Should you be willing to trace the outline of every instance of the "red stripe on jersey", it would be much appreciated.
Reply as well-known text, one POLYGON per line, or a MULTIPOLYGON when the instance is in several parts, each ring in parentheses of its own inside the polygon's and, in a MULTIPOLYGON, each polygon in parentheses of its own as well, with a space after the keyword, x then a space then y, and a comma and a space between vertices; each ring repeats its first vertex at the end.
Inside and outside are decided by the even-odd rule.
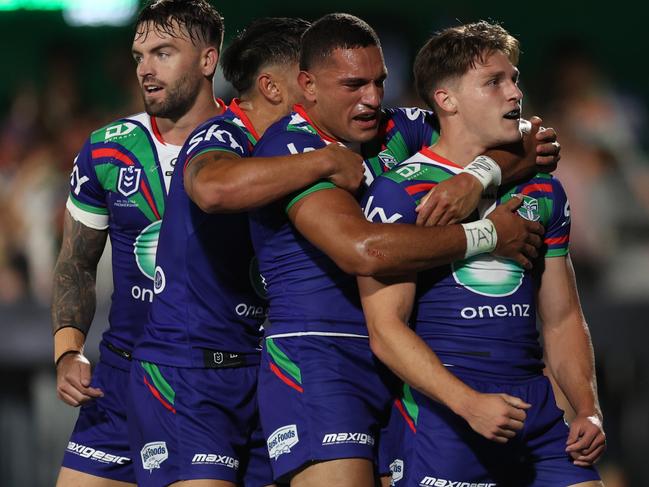
POLYGON ((317 125, 313 122, 307 114, 302 105, 296 104, 294 107, 294 111, 307 121, 316 131, 320 137, 326 141, 331 142, 338 142, 338 140, 328 135, 321 131, 317 125))
POLYGON ((166 145, 166 144, 159 130, 156 119, 154 116, 150 116, 152 131, 157 140, 164 145, 166 145))
POLYGON ((407 423, 410 428, 413 432, 414 433, 416 433, 416 427, 413 421, 407 413, 401 401, 402 400, 396 399, 395 401, 395 405, 407 423))
POLYGON ((141 181, 140 187, 144 196, 148 203, 154 214, 160 221, 161 217, 158 212, 156 206, 150 193, 147 187, 144 182, 145 181, 141 181))
POLYGON ((271 371, 287 385, 301 393, 303 393, 303 388, 284 375, 274 363, 270 363, 270 367, 271 371))
POLYGON ((423 155, 431 159, 440 164, 456 168, 463 169, 463 167, 443 157, 436 153, 429 147, 425 147, 419 152, 423 155))
POLYGON ((568 236, 566 235, 562 237, 552 238, 546 238, 544 242, 548 245, 558 245, 566 243, 568 240, 568 236))
POLYGON ((552 193, 552 185, 545 183, 535 183, 525 187, 522 191, 522 194, 527 195, 534 192, 539 192, 552 193))
POLYGON ((421 184, 417 184, 405 187, 407 193, 412 196, 413 195, 423 191, 428 191, 432 188, 438 184, 439 183, 419 183, 421 184))
POLYGON ((104 148, 102 149, 98 149, 92 150, 92 158, 105 158, 111 157, 116 159, 130 166, 134 165, 133 160, 128 156, 117 149, 113 148, 104 148))
POLYGON ((163 406, 174 414, 176 414, 176 411, 174 407, 165 400, 162 397, 158 390, 150 384, 147 380, 146 376, 144 376, 144 382, 145 384, 153 395, 163 406))
POLYGON ((240 108, 239 103, 239 99, 234 98, 229 106, 229 108, 242 122, 248 131, 252 134, 255 139, 255 141, 259 141, 260 137, 245 112, 240 108))

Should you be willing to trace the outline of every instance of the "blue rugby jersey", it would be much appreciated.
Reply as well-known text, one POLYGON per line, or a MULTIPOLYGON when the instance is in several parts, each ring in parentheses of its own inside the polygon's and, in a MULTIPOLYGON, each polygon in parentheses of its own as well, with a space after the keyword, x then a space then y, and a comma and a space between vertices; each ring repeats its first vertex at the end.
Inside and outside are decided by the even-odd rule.
MULTIPOLYGON (((416 301, 410 322, 416 332, 438 355, 444 363, 468 371, 502 377, 525 377, 540 373, 543 364, 536 326, 535 275, 543 261, 538 262, 533 271, 526 271, 515 262, 488 255, 480 255, 449 265, 418 273, 416 301)), ((462 168, 443 158, 429 149, 425 149, 377 179, 367 192, 362 202, 364 213, 369 221, 382 222, 415 223, 417 215, 415 209, 419 201, 436 184, 460 172, 462 168)), ((544 258, 567 256, 570 226, 569 204, 565 193, 559 181, 550 175, 539 173, 526 182, 513 187, 503 188, 491 198, 484 198, 479 206, 479 217, 483 218, 499 204, 505 203, 515 194, 523 194, 524 202, 517 212, 521 217, 542 223, 546 230, 541 254, 544 258)))
POLYGON ((184 189, 184 171, 197 155, 210 151, 225 151, 241 157, 249 157, 256 139, 254 129, 238 106, 235 100, 225 113, 202 124, 190 135, 181 151, 178 163, 182 170, 177 171, 172 179, 167 210, 160 234, 155 273, 155 298, 141 338, 134 354, 137 359, 176 367, 203 367, 203 349, 241 353, 255 352, 259 350, 261 327, 266 315, 263 284, 260 280, 250 238, 246 214, 206 214, 190 200, 184 189))
MULTIPOLYGON (((355 278, 341 271, 331 259, 305 239, 290 222, 286 213, 293 204, 312 192, 336 187, 328 181, 321 181, 280 201, 250 213, 251 233, 260 264, 260 270, 267 288, 270 305, 269 317, 271 324, 270 336, 305 332, 347 334, 367 336, 367 332, 358 294, 355 278)), ((361 153, 365 159, 366 181, 370 182, 379 174, 437 140, 438 136, 432 113, 416 109, 384 109, 377 139, 361 145, 361 153)), ((293 113, 277 122, 268 129, 255 148, 253 156, 274 156, 300 153, 321 148, 336 141, 323 134, 309 118, 303 108, 298 105, 293 113)))
POLYGON ((114 288, 109 316, 109 327, 103 334, 101 359, 119 368, 129 368, 125 361, 105 349, 106 342, 126 351, 131 351, 140 333, 152 300, 156 249, 161 221, 165 211, 167 192, 180 147, 165 143, 160 135, 154 118, 144 113, 120 119, 92 133, 75 160, 70 180, 70 192, 66 207, 74 219, 93 229, 108 230, 112 251, 112 268, 114 288))

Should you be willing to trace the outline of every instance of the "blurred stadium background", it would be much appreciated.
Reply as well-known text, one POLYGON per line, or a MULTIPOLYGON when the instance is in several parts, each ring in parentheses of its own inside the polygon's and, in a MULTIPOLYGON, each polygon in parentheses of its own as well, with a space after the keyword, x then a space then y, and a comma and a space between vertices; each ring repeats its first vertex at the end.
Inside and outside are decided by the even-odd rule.
MULTIPOLYGON (((572 251, 583 303, 595 343, 600 391, 609 448, 600 466, 609 487, 649 486, 646 457, 649 444, 649 160, 648 130, 649 70, 646 61, 646 22, 631 2, 535 2, 456 0, 447 4, 415 1, 329 0, 326 4, 293 0, 258 2, 214 2, 226 20, 226 42, 251 19, 264 16, 299 16, 312 20, 330 11, 346 11, 363 17, 380 32, 389 72, 385 105, 422 105, 412 90, 410 66, 417 49, 432 31, 461 22, 489 19, 500 22, 522 42, 522 84, 525 94, 524 115, 538 114, 558 131, 563 150, 559 176, 568 190, 573 212, 572 251)), ((0 486, 52 486, 76 412, 56 399, 49 316, 52 270, 58 250, 69 171, 76 153, 91 130, 121 116, 142 110, 130 53, 133 17, 139 6, 139 0, 0 0, 0 36, 2 71, 0 78, 0 429, 0 486)), ((105 326, 111 286, 110 263, 104 258, 98 278, 98 308, 87 352, 94 359, 98 337, 105 326)), ((229 102, 233 92, 217 77, 214 93, 229 102)))

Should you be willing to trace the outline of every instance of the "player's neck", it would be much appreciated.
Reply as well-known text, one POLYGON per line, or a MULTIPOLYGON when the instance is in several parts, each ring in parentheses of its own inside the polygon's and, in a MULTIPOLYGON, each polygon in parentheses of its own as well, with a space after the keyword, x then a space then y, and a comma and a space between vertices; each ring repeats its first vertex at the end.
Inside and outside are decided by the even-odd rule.
POLYGON ((270 103, 261 97, 254 97, 242 95, 238 103, 239 107, 246 115, 257 133, 261 137, 268 128, 275 122, 289 113, 290 109, 282 104, 277 105, 270 103))
POLYGON ((317 103, 311 103, 305 102, 303 105, 304 110, 308 117, 317 130, 326 136, 325 139, 328 138, 335 141, 347 142, 349 141, 344 141, 330 130, 328 128, 325 122, 326 121, 326 117, 320 114, 319 107, 317 103))
POLYGON ((221 114, 225 108, 216 102, 211 90, 202 90, 197 97, 192 107, 183 115, 177 119, 161 118, 156 117, 156 122, 161 135, 164 141, 169 144, 176 145, 182 145, 193 130, 200 124, 208 119, 221 114))
POLYGON ((487 148, 477 140, 476 136, 466 129, 449 126, 442 126, 440 132, 440 136, 437 142, 430 148, 436 153, 448 160, 453 162, 458 165, 465 167, 479 155, 484 153, 487 148))

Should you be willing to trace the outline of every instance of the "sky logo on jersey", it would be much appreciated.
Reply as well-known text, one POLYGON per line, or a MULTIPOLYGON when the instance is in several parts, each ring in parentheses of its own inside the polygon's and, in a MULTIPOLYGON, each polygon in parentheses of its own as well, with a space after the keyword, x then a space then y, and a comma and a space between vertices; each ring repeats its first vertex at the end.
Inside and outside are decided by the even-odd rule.
POLYGON ((466 260, 459 261, 452 264, 453 276, 456 282, 476 294, 492 297, 502 297, 511 295, 519 289, 523 281, 524 269, 514 262, 489 255, 478 255, 466 260))
POLYGON ((142 462, 143 468, 151 473, 154 469, 158 469, 163 462, 168 458, 168 450, 164 441, 159 441, 157 442, 152 442, 145 444, 140 453, 142 462))
POLYGON ((159 235, 162 221, 158 220, 144 228, 134 242, 134 253, 136 262, 141 272, 147 277, 153 281, 155 277, 155 261, 159 235))
POLYGON ((391 473, 391 486, 393 486, 399 481, 403 478, 404 472, 404 463, 402 459, 396 459, 390 464, 389 468, 391 473))
POLYGON ((523 198, 523 204, 517 211, 521 217, 530 221, 537 221, 540 219, 539 208, 539 204, 537 198, 530 197, 525 195, 523 198))
POLYGON ((364 215, 367 220, 371 222, 377 221, 377 216, 379 221, 383 223, 393 223, 401 219, 403 215, 399 213, 396 213, 388 217, 383 207, 372 207, 374 199, 374 196, 370 196, 363 210, 364 215))
POLYGON ((280 455, 290 453, 291 450, 299 441, 297 426, 296 424, 283 426, 274 431, 267 439, 267 444, 269 455, 273 460, 277 460, 280 455))
POLYGON ((208 129, 204 129, 199 131, 190 139, 188 148, 186 152, 189 155, 202 141, 209 142, 213 137, 219 142, 225 144, 229 144, 230 148, 231 148, 241 155, 243 155, 244 151, 243 147, 237 142, 230 132, 226 130, 219 130, 220 124, 212 124, 208 129))
POLYGON ((139 187, 142 169, 131 166, 120 168, 117 186, 118 191, 127 198, 137 192, 139 187))

